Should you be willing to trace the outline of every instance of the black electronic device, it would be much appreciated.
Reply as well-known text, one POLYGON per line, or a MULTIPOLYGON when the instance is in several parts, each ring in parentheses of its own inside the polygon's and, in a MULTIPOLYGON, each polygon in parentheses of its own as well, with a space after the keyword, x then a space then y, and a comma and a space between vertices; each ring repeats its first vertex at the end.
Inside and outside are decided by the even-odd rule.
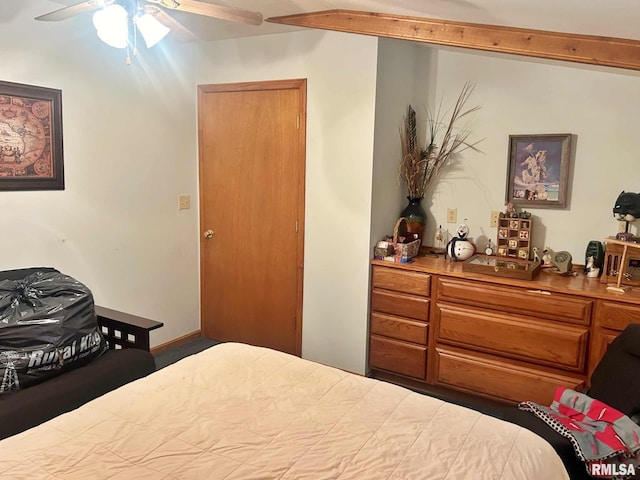
POLYGON ((602 268, 604 264, 604 247, 601 241, 594 240, 589 242, 586 249, 585 256, 585 270, 589 262, 588 261, 589 257, 593 257, 593 267, 601 269, 600 270, 602 273, 602 268))

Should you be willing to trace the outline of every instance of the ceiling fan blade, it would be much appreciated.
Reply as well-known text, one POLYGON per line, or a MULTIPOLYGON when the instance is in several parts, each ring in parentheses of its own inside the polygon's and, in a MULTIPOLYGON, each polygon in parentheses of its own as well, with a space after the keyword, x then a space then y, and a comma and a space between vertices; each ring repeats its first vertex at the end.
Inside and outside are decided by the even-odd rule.
POLYGON ((88 0, 83 2, 62 8, 46 14, 36 17, 35 20, 46 21, 56 21, 65 20, 79 14, 89 11, 95 10, 107 4, 113 3, 113 0, 88 0))
POLYGON ((198 41, 197 36, 187 28, 163 10, 154 6, 149 5, 145 6, 145 12, 146 12, 152 15, 162 24, 171 29, 171 34, 183 42, 194 42, 198 41))
POLYGON ((197 0, 146 0, 148 2, 160 5, 166 8, 226 20, 254 25, 261 25, 263 18, 261 13, 232 7, 213 4, 197 0))

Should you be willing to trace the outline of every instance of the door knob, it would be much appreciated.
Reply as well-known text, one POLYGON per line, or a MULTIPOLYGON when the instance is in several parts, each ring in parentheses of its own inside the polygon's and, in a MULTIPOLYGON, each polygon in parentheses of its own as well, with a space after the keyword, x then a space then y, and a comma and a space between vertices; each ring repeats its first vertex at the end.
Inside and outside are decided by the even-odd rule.
POLYGON ((204 237, 208 239, 212 238, 214 236, 214 232, 210 229, 204 232, 204 237))

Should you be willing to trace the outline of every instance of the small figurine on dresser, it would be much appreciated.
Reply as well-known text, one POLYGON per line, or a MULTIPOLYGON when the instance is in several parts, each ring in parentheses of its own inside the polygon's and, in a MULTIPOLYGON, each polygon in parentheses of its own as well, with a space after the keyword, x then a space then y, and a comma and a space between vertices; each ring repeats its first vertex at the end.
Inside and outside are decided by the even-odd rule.
POLYGON ((439 225, 435 235, 436 245, 437 249, 441 252, 443 250, 444 232, 441 225, 439 225))
POLYGON ((535 245, 532 249, 533 260, 541 263, 542 265, 542 260, 539 254, 538 248, 535 245))
POLYGON ((640 194, 638 193, 628 192, 622 191, 616 199, 613 209, 613 215, 616 220, 625 222, 625 228, 624 232, 619 232, 616 236, 616 240, 629 241, 634 241, 634 235, 629 232, 629 222, 635 222, 640 216, 640 194))
POLYGON ((446 253, 452 261, 465 260, 471 257, 476 251, 475 245, 467 238, 469 231, 468 225, 465 223, 459 225, 457 229, 457 236, 452 238, 447 244, 446 249, 446 253))
POLYGON ((586 276, 589 278, 596 278, 598 277, 600 272, 600 268, 596 267, 595 264, 595 257, 590 255, 587 259, 586 270, 586 276))
POLYGON ((490 256, 494 255, 494 250, 495 252, 494 246, 492 243, 491 239, 488 239, 488 241, 485 247, 485 255, 490 256))

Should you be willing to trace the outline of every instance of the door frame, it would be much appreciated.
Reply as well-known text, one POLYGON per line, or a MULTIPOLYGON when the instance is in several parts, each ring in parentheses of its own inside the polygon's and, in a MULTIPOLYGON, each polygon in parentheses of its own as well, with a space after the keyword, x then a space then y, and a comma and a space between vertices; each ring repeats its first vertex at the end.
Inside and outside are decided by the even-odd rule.
POLYGON ((297 201, 298 205, 297 217, 296 278, 296 331, 295 352, 297 356, 301 356, 302 344, 302 328, 304 261, 305 190, 306 160, 306 127, 307 105, 307 78, 297 79, 198 85, 197 90, 198 152, 199 227, 200 287, 200 330, 202 331, 203 322, 202 315, 202 299, 204 290, 205 278, 204 257, 202 253, 205 239, 202 233, 205 215, 204 191, 202 186, 203 154, 202 109, 202 95, 209 93, 269 90, 297 90, 299 95, 298 128, 298 177, 297 181, 298 189, 297 201))

